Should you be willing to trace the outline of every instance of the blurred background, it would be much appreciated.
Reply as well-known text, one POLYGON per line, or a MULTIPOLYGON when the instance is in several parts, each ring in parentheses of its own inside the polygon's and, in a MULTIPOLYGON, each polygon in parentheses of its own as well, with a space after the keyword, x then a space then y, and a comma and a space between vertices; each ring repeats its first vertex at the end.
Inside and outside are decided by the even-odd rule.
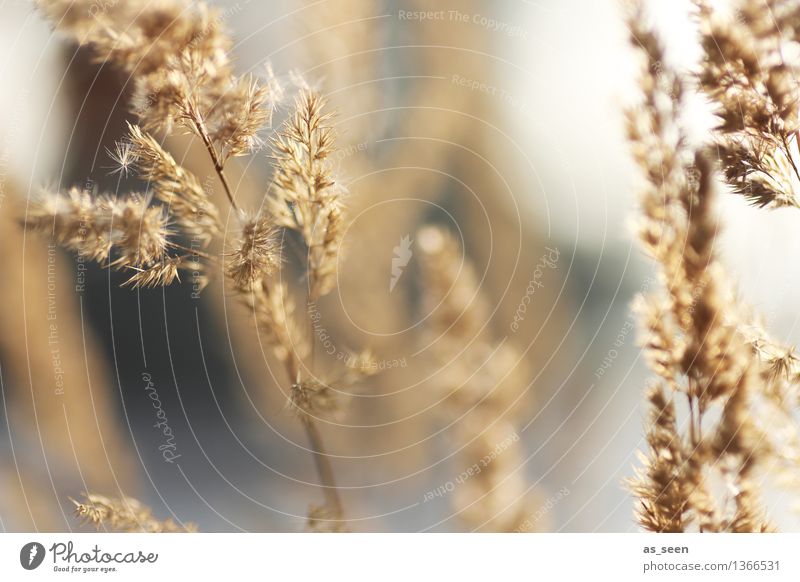
MULTIPOLYGON (((630 301, 653 285, 652 270, 633 242, 629 225, 635 212, 635 181, 624 138, 622 109, 634 90, 635 66, 615 0, 315 1, 236 2, 214 1, 234 38, 239 70, 260 73, 268 61, 283 81, 295 69, 330 96, 339 135, 338 171, 348 186, 350 221, 337 289, 320 304, 335 350, 370 348, 383 360, 404 362, 383 372, 349 404, 345 415, 322 424, 353 531, 460 531, 487 528, 453 507, 460 474, 471 465, 457 436, 467 419, 443 416, 425 347, 424 281, 415 254, 421 227, 435 223, 457 234, 491 310, 495 341, 513 345, 517 356, 508 367, 514 395, 498 414, 519 436, 516 455, 500 482, 520 484, 503 507, 520 505, 516 528, 528 531, 634 531, 633 502, 622 483, 633 471, 642 441, 642 391, 648 375, 636 344, 630 301), (394 287, 390 286, 394 250, 405 236, 411 241, 411 259, 394 287), (524 318, 512 326, 526 296, 524 318), (542 269, 542 256, 558 258, 542 269)), ((77 529, 68 499, 85 491, 139 497, 161 517, 197 523, 201 531, 302 531, 308 504, 318 502, 320 492, 303 433, 286 408, 286 382, 249 318, 217 280, 197 298, 190 283, 154 290, 119 289, 123 277, 77 259, 18 226, 32 192, 81 185, 99 192, 128 191, 137 185, 114 174, 106 150, 124 135, 131 91, 126 79, 53 31, 25 0, 9 0, 0 21, 0 231, 3 272, 0 278, 0 527, 6 531, 77 529), (155 391, 171 430, 174 461, 166 461, 151 394, 155 391)), ((776 338, 795 343, 798 278, 792 259, 800 255, 792 211, 756 212, 734 196, 723 196, 720 210, 727 226, 720 244, 745 298, 764 314, 776 338)), ((690 65, 695 55, 685 2, 657 3, 657 15, 676 63, 690 65)), ((260 152, 232 168, 238 194, 256 209, 271 176, 269 160, 260 152)), ((176 158, 206 182, 214 173, 190 138, 169 141, 176 158)))

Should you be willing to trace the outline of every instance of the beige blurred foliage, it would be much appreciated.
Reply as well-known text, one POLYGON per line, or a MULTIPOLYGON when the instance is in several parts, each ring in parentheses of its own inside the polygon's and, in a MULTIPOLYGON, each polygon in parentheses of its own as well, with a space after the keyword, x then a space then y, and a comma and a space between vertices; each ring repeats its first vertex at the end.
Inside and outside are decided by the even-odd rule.
POLYGON ((78 489, 97 489, 107 491, 131 490, 135 488, 136 478, 125 426, 116 398, 115 383, 91 333, 85 324, 79 300, 75 292, 75 277, 71 260, 58 249, 39 238, 25 234, 18 220, 24 212, 19 192, 12 192, 0 208, 0 246, 4 253, 4 272, 0 280, 0 363, 14 456, 3 463, 3 474, 10 493, 4 504, 15 513, 14 529, 61 531, 72 527, 63 510, 67 497, 78 489))

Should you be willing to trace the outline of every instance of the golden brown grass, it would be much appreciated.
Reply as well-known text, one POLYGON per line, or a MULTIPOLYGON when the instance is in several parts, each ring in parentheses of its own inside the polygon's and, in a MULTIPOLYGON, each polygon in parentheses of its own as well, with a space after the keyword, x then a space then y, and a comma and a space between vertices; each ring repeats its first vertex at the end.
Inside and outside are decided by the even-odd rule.
POLYGON ((647 16, 638 2, 633 4, 627 21, 633 45, 643 58, 640 82, 643 103, 630 111, 628 129, 634 158, 644 177, 640 202, 639 236, 645 249, 658 265, 662 289, 636 302, 643 330, 643 344, 655 379, 648 392, 647 451, 642 457, 642 467, 629 485, 638 498, 637 519, 644 529, 660 532, 710 531, 757 532, 774 529, 763 510, 763 486, 770 475, 792 475, 796 484, 797 467, 786 461, 796 457, 795 431, 787 385, 794 380, 794 358, 790 351, 773 344, 754 323, 747 307, 737 299, 714 246, 720 225, 714 211, 718 174, 712 158, 715 146, 719 147, 724 174, 734 188, 763 205, 779 205, 793 195, 788 191, 765 187, 764 174, 772 171, 765 160, 782 154, 787 129, 793 123, 783 74, 769 69, 773 61, 754 45, 778 40, 747 1, 740 31, 720 26, 704 3, 700 9, 706 52, 699 75, 701 88, 718 103, 721 122, 712 144, 693 144, 683 124, 687 86, 683 76, 668 65, 660 39, 647 24, 647 16), (677 418, 675 399, 683 399, 688 415, 685 423, 677 418), (762 165, 743 172, 757 150, 762 165), (742 40, 745 33, 764 38, 742 40), (765 69, 754 70, 763 61, 765 69))
MULTIPOLYGON (((302 83, 292 112, 280 131, 270 138, 275 170, 265 206, 252 213, 241 208, 225 172, 226 163, 235 156, 248 155, 261 148, 276 102, 284 92, 268 70, 266 79, 236 75, 229 56, 232 43, 222 27, 219 15, 204 4, 173 1, 119 3, 92 17, 91 2, 36 2, 44 14, 62 31, 92 50, 98 61, 112 64, 130 74, 135 84, 134 111, 138 122, 129 124, 129 135, 109 153, 121 172, 135 172, 150 185, 147 191, 123 196, 95 195, 74 187, 63 193, 45 192, 32 203, 26 219, 28 227, 51 233, 61 244, 82 257, 130 274, 126 284, 144 287, 165 286, 179 280, 182 272, 191 273, 197 286, 204 287, 210 277, 221 276, 250 309, 255 322, 285 366, 290 408, 296 413, 307 434, 326 503, 311 510, 310 525, 316 529, 344 530, 344 513, 316 415, 330 413, 340 400, 331 394, 348 390, 365 376, 346 369, 335 389, 315 374, 310 338, 283 276, 279 229, 297 230, 307 245, 306 268, 310 300, 314 301, 333 289, 341 245, 344 190, 337 184, 329 158, 336 150, 333 132, 323 96, 302 83), (213 203, 197 177, 177 163, 155 135, 165 137, 177 131, 188 132, 202 142, 225 193, 240 236, 221 254, 211 254, 209 246, 223 235, 222 210, 213 203)), ((113 517, 124 513, 121 504, 94 497, 95 505, 113 517)), ((82 516, 101 515, 88 506, 80 505, 82 516)))

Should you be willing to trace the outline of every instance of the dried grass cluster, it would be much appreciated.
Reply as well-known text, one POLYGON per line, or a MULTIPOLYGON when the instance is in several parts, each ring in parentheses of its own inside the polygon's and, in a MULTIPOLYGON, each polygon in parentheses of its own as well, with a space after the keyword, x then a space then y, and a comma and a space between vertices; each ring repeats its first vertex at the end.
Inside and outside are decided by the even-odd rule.
POLYGON ((760 207, 798 206, 800 181, 797 133, 800 128, 798 117, 798 100, 800 92, 795 81, 800 70, 797 52, 800 36, 800 10, 795 3, 783 0, 753 1, 736 1, 733 13, 726 15, 712 9, 705 0, 697 0, 703 56, 698 78, 700 86, 715 106, 719 119, 717 139, 724 174, 732 188, 760 207))
MULTIPOLYGON (((222 14, 201 3, 184 0, 133 0, 105 4, 99 12, 95 0, 34 0, 40 10, 56 28, 90 51, 96 60, 125 72, 133 86, 133 116, 126 137, 108 152, 120 176, 135 175, 147 185, 142 191, 116 196, 72 188, 64 192, 45 192, 28 207, 27 226, 53 235, 66 249, 127 275, 126 285, 162 288, 190 275, 198 288, 219 276, 246 308, 260 335, 285 369, 286 405, 306 431, 324 500, 308 508, 308 528, 314 531, 346 531, 347 520, 318 420, 346 409, 348 396, 378 370, 369 352, 352 353, 337 370, 320 369, 304 308, 335 290, 349 216, 346 189, 334 172, 338 154, 333 121, 324 97, 299 78, 293 88, 281 86, 268 66, 260 75, 238 75, 231 58, 233 43, 224 28, 222 14), (178 162, 165 143, 177 133, 189 134, 202 145, 228 201, 217 205, 207 184, 178 162), (231 158, 264 152, 269 155, 274 174, 259 204, 252 206, 232 179, 231 158), (298 293, 284 241, 303 242, 306 258, 294 266, 305 273, 307 290, 298 293), (289 115, 276 132, 271 131, 276 105, 290 92, 289 115)), ((528 384, 527 358, 492 328, 494 312, 481 280, 453 237, 447 231, 430 226, 419 232, 423 302, 432 314, 424 340, 430 344, 430 366, 437 371, 432 384, 458 450, 459 467, 478 467, 452 497, 455 512, 472 530, 519 531, 533 512, 535 500, 524 474, 524 458, 517 409, 528 384)), ((447 166, 453 141, 472 155, 483 138, 479 114, 468 123, 461 111, 483 111, 482 96, 455 86, 442 88, 443 73, 455 69, 470 71, 469 53, 482 52, 476 49, 422 62, 412 98, 426 98, 430 106, 407 108, 395 129, 400 136, 426 136, 423 140, 397 139, 390 167, 412 168, 421 147, 428 164, 447 166)), ((75 502, 77 515, 87 524, 123 531, 184 531, 171 520, 160 522, 139 501, 87 494, 84 503, 75 502)), ((407 236, 423 220, 422 211, 409 207, 358 232, 364 237, 352 252, 365 263, 375 258, 376 241, 395 231, 407 236)), ((370 194, 370 202, 395 200, 414 190, 446 191, 446 173, 413 172, 408 180, 389 180, 370 194)), ((372 290, 385 283, 378 269, 363 269, 354 287, 367 312, 395 323, 407 315, 400 301, 394 311, 376 305, 372 290)), ((463 35, 463 26, 438 24, 424 29, 422 46, 434 46, 463 35)), ((373 6, 348 0, 339 11, 372 34, 373 6)), ((340 40, 347 51, 374 65, 375 54, 365 33, 340 40)), ((355 100, 344 104, 348 123, 371 124, 355 100)), ((364 91, 365 112, 380 109, 378 90, 364 91)), ((469 164, 459 164, 472 180, 487 180, 471 156, 469 164)), ((354 67, 341 72, 349 85, 364 86, 354 67)), ((328 57, 332 44, 327 40, 315 47, 328 57)), ((478 4, 467 1, 461 8, 478 10, 478 4)), ((335 27, 321 25, 326 39, 335 27)), ((499 196, 488 203, 501 206, 499 196)), ((422 10, 425 2, 412 0, 422 10)))
MULTIPOLYGON (((763 508, 763 489, 770 475, 778 482, 797 483, 797 428, 792 416, 796 400, 796 366, 793 352, 773 343, 755 322, 747 306, 737 299, 714 246, 720 225, 712 209, 718 181, 713 155, 718 150, 724 176, 734 188, 763 206, 779 206, 794 200, 794 192, 780 184, 776 159, 791 155, 796 115, 795 87, 786 75, 789 66, 776 61, 783 38, 766 13, 753 2, 742 1, 740 20, 719 22, 716 15, 701 1, 699 10, 705 53, 698 76, 702 90, 717 104, 721 122, 712 144, 693 144, 683 124, 687 82, 667 63, 660 39, 646 24, 647 16, 639 3, 634 3, 628 19, 632 43, 644 58, 640 80, 643 102, 629 113, 628 131, 634 158, 645 179, 640 200, 639 236, 644 247, 657 264, 663 289, 637 300, 648 364, 657 377, 648 391, 647 450, 638 473, 629 485, 639 500, 636 518, 644 529, 659 532, 760 532, 774 529, 763 508), (688 414, 686 431, 678 420, 675 399, 684 400, 688 414)), ((779 16, 796 21, 800 13, 777 10, 782 2, 772 2, 779 16)))
MULTIPOLYGON (((295 301, 282 276, 281 228, 299 231, 308 248, 306 264, 311 301, 333 290, 343 231, 343 189, 337 184, 329 158, 335 151, 333 131, 323 97, 301 80, 292 113, 279 131, 267 140, 262 135, 270 128, 275 105, 285 92, 268 67, 261 78, 236 74, 229 56, 233 44, 222 26, 220 14, 203 4, 176 0, 119 2, 98 13, 92 1, 38 1, 37 5, 51 22, 81 45, 89 47, 99 62, 112 64, 129 74, 135 86, 133 104, 137 122, 128 126, 128 136, 109 153, 121 173, 135 172, 148 186, 146 192, 117 197, 73 188, 65 193, 46 192, 32 203, 25 220, 29 227, 52 233, 63 246, 103 265, 129 273, 126 284, 144 287, 165 286, 179 280, 181 271, 191 272, 196 286, 203 287, 211 276, 221 275, 252 312, 255 321, 286 368, 290 407, 297 413, 308 435, 327 503, 313 511, 310 523, 314 528, 327 519, 326 529, 344 529, 343 512, 322 437, 316 426, 315 415, 334 412, 342 400, 339 396, 369 374, 372 368, 344 369, 335 389, 315 374, 305 318, 296 312, 295 301), (195 175, 177 163, 155 134, 165 138, 177 131, 190 133, 202 142, 226 194, 239 236, 222 254, 211 252, 212 242, 221 242, 224 231, 220 210, 195 175), (224 169, 232 157, 256 153, 269 142, 275 171, 262 208, 255 212, 241 210, 224 169)), ((107 522, 117 529, 132 529, 135 519, 146 520, 145 530, 160 531, 147 512, 132 500, 112 501, 93 495, 87 504, 78 505, 78 514, 99 525, 107 522)))

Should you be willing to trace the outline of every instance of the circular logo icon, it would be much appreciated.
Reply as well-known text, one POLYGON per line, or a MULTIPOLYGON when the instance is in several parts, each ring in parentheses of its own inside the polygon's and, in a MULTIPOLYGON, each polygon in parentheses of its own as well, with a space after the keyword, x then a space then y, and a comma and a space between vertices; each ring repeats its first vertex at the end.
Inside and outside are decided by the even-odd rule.
POLYGON ((20 562, 23 568, 27 570, 32 570, 41 565, 45 557, 45 549, 43 545, 37 542, 29 542, 23 546, 20 552, 20 562))

